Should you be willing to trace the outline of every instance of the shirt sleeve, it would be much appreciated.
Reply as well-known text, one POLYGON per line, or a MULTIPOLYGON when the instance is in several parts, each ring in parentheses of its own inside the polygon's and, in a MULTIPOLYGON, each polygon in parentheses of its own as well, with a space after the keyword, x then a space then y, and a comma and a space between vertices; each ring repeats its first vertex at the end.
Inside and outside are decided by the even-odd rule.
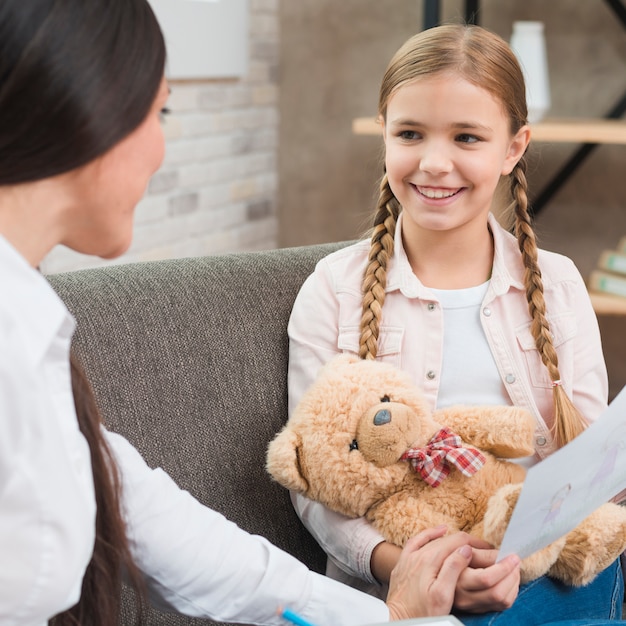
POLYGON ((24 355, 23 347, 15 340, 3 340, 3 357, 0 363, 0 566, 0 623, 5 624, 44 624, 51 617, 75 604, 79 599, 83 575, 92 555, 95 532, 95 504, 88 446, 78 428, 74 411, 68 371, 59 369, 62 363, 55 363, 55 379, 68 384, 48 385, 42 364, 33 364, 24 355))
POLYGON ((379 584, 371 572, 371 555, 374 547, 385 540, 365 518, 352 519, 332 511, 320 503, 311 500, 295 492, 291 492, 292 503, 297 514, 306 528, 311 533, 322 548, 342 571, 349 575, 360 579, 374 585, 379 584))
MULTIPOLYGON (((288 391, 290 415, 305 391, 313 382, 321 366, 340 352, 338 346, 339 304, 334 292, 330 275, 322 262, 303 285, 295 301, 288 327, 289 341, 288 391)), ((371 573, 371 554, 375 546, 385 540, 365 518, 353 519, 337 514, 320 503, 312 501, 301 495, 292 493, 292 500, 296 512, 307 529, 339 568, 350 575, 375 584, 376 580, 371 573)))
POLYGON ((197 617, 204 617, 219 621, 284 626, 284 620, 276 614, 279 607, 287 607, 319 626, 362 624, 389 620, 389 611, 383 602, 309 570, 305 565, 259 536, 249 534, 216 512, 202 505, 187 492, 182 490, 160 469, 150 469, 129 442, 119 435, 107 432, 107 438, 119 465, 122 478, 124 508, 133 555, 148 584, 152 601, 159 607, 197 617))
POLYGON ((291 414, 305 392, 315 379, 321 367, 340 352, 338 346, 339 324, 339 303, 334 293, 330 279, 318 264, 316 271, 303 284, 294 303, 288 326, 289 347, 288 386, 289 416, 291 414))

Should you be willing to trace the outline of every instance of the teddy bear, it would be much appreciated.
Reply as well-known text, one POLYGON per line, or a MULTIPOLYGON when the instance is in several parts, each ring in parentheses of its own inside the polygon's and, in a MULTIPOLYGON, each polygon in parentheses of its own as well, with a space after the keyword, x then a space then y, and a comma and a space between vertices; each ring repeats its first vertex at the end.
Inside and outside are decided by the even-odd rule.
MULTIPOLYGON (((266 469, 276 482, 349 517, 366 517, 388 542, 401 546, 412 536, 427 528, 445 524, 449 532, 464 531, 499 547, 520 492, 526 469, 509 459, 533 455, 534 417, 524 409, 513 406, 457 406, 431 411, 422 391, 399 368, 380 361, 359 359, 356 355, 340 354, 324 365, 285 426, 268 445, 266 469)), ((566 535, 521 561, 521 576, 524 583, 546 574, 574 586, 586 585, 626 549, 626 507, 607 502, 566 535)))

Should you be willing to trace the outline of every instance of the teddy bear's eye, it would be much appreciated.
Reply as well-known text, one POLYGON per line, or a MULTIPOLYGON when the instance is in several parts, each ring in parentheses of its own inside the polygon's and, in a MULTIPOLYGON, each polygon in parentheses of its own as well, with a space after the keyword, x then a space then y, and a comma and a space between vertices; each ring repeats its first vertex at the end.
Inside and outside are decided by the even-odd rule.
POLYGON ((358 450, 358 443, 356 439, 354 439, 351 443, 349 447, 350 451, 354 450, 358 450))
POLYGON ((382 402, 390 402, 390 397, 388 395, 384 395, 380 400, 382 402))

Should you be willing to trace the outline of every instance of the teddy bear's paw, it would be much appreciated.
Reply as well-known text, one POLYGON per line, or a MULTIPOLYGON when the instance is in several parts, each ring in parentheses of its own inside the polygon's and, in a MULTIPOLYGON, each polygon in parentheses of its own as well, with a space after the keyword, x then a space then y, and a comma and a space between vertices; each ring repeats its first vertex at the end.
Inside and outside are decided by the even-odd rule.
POLYGON ((500 546, 513 511, 519 497, 522 485, 520 484, 512 484, 501 487, 489 500, 483 521, 483 538, 496 547, 500 546))
POLYGON ((549 575, 573 586, 583 586, 589 583, 602 571, 617 559, 626 547, 626 508, 609 502, 599 508, 565 536, 565 544, 556 562, 550 570, 549 575))
POLYGON ((522 584, 536 579, 550 572, 560 555, 565 544, 565 537, 562 537, 544 548, 523 559, 520 568, 520 578, 522 584))

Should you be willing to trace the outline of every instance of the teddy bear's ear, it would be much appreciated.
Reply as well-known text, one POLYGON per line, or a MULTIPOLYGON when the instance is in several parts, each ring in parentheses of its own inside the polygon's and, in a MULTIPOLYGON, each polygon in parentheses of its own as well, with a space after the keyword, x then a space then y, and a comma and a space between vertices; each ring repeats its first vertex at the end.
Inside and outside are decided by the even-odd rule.
POLYGON ((278 483, 287 488, 306 495, 309 487, 308 483, 302 474, 298 457, 298 451, 301 444, 301 440, 298 434, 287 426, 269 443, 266 462, 266 468, 268 472, 278 483))

